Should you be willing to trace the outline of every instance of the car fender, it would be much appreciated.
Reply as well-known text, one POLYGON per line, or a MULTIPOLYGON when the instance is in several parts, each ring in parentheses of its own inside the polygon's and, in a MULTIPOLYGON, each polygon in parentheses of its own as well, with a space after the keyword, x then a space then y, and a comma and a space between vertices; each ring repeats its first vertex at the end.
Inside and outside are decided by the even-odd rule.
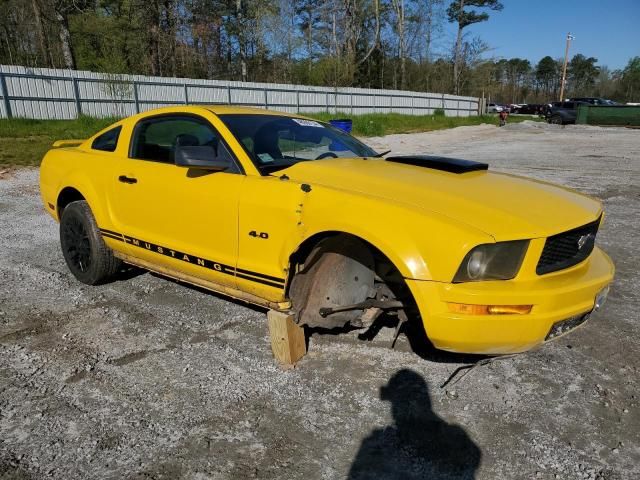
POLYGON ((326 187, 312 187, 303 202, 301 223, 302 241, 298 246, 311 238, 337 232, 353 235, 371 244, 388 258, 405 278, 450 282, 464 257, 470 249, 479 244, 495 242, 491 236, 472 227, 440 214, 420 209, 397 202, 384 201, 376 197, 341 191, 326 187))
POLYGON ((98 225, 110 224, 105 196, 98 193, 98 187, 94 179, 103 176, 103 172, 96 172, 90 168, 81 168, 78 164, 82 162, 89 162, 88 153, 76 148, 61 148, 48 151, 41 164, 40 179, 41 196, 46 205, 55 205, 55 211, 50 213, 59 222, 61 213, 57 211, 58 198, 65 188, 73 188, 79 192, 89 205, 98 225))

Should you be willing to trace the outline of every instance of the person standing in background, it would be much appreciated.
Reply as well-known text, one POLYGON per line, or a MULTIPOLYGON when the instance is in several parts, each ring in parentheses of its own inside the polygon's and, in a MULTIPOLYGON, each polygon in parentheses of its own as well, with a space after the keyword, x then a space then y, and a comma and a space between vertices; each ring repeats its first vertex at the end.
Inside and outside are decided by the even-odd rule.
POLYGON ((499 126, 501 127, 506 125, 506 123, 508 115, 506 108, 499 113, 499 117, 500 121, 499 126))

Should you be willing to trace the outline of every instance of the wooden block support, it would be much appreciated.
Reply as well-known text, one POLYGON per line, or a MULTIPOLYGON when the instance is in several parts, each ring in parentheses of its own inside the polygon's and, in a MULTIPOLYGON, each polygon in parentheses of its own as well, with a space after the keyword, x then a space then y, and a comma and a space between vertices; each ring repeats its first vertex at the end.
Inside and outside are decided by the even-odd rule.
POLYGON ((293 319, 293 315, 273 310, 269 310, 267 314, 272 350, 275 357, 280 363, 290 365, 294 364, 302 358, 306 353, 306 345, 304 329, 296 324, 293 319))

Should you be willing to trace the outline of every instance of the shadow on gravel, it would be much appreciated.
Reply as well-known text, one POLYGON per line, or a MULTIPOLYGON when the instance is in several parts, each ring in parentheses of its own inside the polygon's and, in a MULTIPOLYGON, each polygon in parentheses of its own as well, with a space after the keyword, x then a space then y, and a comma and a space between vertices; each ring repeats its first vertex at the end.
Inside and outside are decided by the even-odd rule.
POLYGON ((421 358, 430 362, 460 364, 474 364, 489 357, 488 356, 477 354, 467 354, 448 352, 436 349, 429 340, 425 332, 424 327, 420 319, 412 319, 407 322, 402 330, 406 337, 413 352, 421 358))
MULTIPOLYGON (((436 349, 431 343, 426 335, 421 321, 417 318, 412 318, 403 325, 400 332, 405 335, 413 352, 421 358, 430 362, 472 365, 489 357, 484 355, 452 353, 436 349)), ((381 315, 369 328, 365 329, 348 325, 339 328, 327 329, 319 327, 312 328, 305 326, 305 336, 307 351, 310 345, 310 339, 315 335, 328 335, 337 336, 359 330, 358 339, 365 342, 373 340, 383 328, 395 329, 398 320, 396 316, 381 315)), ((135 267, 130 267, 120 272, 116 278, 117 280, 124 281, 146 273, 154 277, 162 279, 181 286, 252 310, 256 312, 266 313, 269 309, 234 298, 154 272, 135 267)))
MULTIPOLYGON (((401 327, 400 334, 406 336, 411 351, 424 360, 431 362, 471 366, 490 357, 486 355, 454 353, 436 349, 429 340, 420 319, 412 318, 401 327)), ((359 341, 370 342, 375 339, 382 329, 395 329, 397 325, 397 317, 381 315, 369 328, 365 329, 352 326, 348 324, 343 327, 330 329, 318 327, 305 327, 305 333, 308 349, 310 338, 316 335, 321 336, 327 335, 338 336, 357 331, 359 341)), ((395 349, 405 349, 407 348, 397 344, 395 349)))
POLYGON ((267 308, 256 305, 219 293, 207 289, 199 286, 187 283, 183 281, 166 276, 162 274, 150 271, 143 271, 146 273, 148 272, 151 276, 162 279, 185 288, 214 297, 215 297, 230 303, 258 312, 266 313, 268 309, 267 308))
POLYGON ((426 480, 472 480, 480 463, 481 450, 470 438, 462 427, 450 425, 433 412, 427 383, 420 375, 410 369, 404 369, 395 373, 388 383, 380 389, 380 399, 390 401, 394 424, 371 432, 363 441, 350 469, 348 476, 348 480, 401 480, 421 479, 426 480))
POLYGON ((144 274, 148 272, 143 269, 130 265, 124 264, 122 268, 116 274, 112 280, 115 281, 120 281, 124 282, 144 274))

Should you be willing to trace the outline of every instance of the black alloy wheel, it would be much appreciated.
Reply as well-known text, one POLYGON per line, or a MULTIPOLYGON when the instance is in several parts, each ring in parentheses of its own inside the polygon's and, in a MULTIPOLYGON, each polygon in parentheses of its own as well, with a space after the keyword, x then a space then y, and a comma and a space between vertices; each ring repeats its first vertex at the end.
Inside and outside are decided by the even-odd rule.
POLYGON ((114 256, 113 252, 104 242, 91 211, 85 200, 73 202, 66 206, 62 213, 60 224, 60 238, 62 253, 69 269, 76 278, 83 283, 91 285, 97 285, 105 282, 115 275, 120 269, 122 262, 114 256))

